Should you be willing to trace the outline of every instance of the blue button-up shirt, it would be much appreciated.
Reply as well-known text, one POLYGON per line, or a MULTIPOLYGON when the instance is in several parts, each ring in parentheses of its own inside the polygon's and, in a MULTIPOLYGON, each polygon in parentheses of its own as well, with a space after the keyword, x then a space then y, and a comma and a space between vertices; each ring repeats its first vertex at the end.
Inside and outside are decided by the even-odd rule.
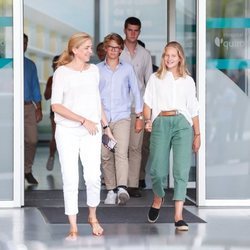
POLYGON ((25 57, 24 58, 24 101, 34 101, 35 103, 40 102, 42 98, 41 95, 39 83, 37 74, 37 70, 36 66, 33 61, 25 57))
POLYGON ((122 119, 126 119, 130 118, 131 110, 131 93, 133 97, 135 104, 135 112, 138 113, 142 112, 143 102, 137 82, 136 76, 133 67, 129 64, 121 60, 114 71, 113 71, 105 61, 97 64, 100 72, 100 83, 99 85, 101 97, 102 102, 105 113, 109 122, 113 122, 118 121, 122 119))

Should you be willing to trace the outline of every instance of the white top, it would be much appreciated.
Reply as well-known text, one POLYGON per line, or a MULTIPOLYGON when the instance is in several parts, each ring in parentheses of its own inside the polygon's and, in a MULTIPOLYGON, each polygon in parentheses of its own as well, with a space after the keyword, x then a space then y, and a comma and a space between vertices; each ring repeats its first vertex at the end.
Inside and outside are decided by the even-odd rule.
MULTIPOLYGON (((138 84, 140 91, 142 99, 145 91, 146 82, 147 83, 149 79, 149 78, 153 71, 152 66, 152 61, 150 52, 141 46, 142 45, 137 44, 137 45, 134 52, 136 53, 132 57, 126 45, 124 45, 124 49, 120 55, 120 59, 121 59, 128 63, 132 64, 133 67, 136 74, 138 84)), ((134 104, 133 97, 132 99, 132 103, 134 104)))
POLYGON ((183 114, 190 124, 193 125, 192 118, 198 115, 199 107, 198 101, 196 97, 196 91, 195 84, 193 78, 187 75, 186 77, 181 77, 175 80, 171 72, 167 72, 163 80, 156 77, 155 73, 151 75, 149 80, 147 84, 144 96, 144 101, 152 110, 152 115, 151 119, 152 123, 157 116, 158 116, 161 111, 165 111, 178 110, 182 114, 183 114))
MULTIPOLYGON (((89 68, 81 72, 72 69, 66 66, 61 66, 54 72, 53 78, 51 104, 61 104, 67 108, 71 111, 85 118, 100 124, 101 116, 101 105, 99 89, 99 71, 96 65, 90 64, 89 68)), ((82 125, 78 122, 67 119, 56 113, 55 114, 55 123, 68 127, 78 127, 82 125)))

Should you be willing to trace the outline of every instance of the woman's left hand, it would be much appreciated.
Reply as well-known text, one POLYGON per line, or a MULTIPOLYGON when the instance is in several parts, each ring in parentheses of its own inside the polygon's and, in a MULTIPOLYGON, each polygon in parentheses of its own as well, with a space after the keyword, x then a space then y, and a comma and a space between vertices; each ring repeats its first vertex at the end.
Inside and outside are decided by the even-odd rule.
POLYGON ((89 134, 94 135, 98 132, 97 123, 93 122, 90 120, 85 119, 85 122, 84 120, 83 126, 88 130, 89 134))
POLYGON ((194 135, 192 148, 195 153, 197 153, 199 149, 201 144, 200 135, 194 135))

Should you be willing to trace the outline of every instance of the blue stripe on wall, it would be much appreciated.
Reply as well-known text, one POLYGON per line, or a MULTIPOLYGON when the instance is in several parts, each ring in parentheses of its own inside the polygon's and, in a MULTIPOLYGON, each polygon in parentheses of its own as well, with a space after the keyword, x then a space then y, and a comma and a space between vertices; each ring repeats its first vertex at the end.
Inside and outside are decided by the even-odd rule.
POLYGON ((13 65, 12 66, 13 58, 0 58, 0 69, 4 67, 12 67, 13 65))
POLYGON ((209 69, 215 69, 213 68, 221 69, 225 69, 229 70, 236 69, 243 69, 250 68, 250 60, 234 59, 207 59, 207 63, 206 67, 209 69))
POLYGON ((206 22, 206 25, 207 29, 225 28, 250 28, 250 18, 208 18, 206 22))
POLYGON ((0 27, 14 26, 13 25, 13 17, 1 17, 0 15, 0 27))

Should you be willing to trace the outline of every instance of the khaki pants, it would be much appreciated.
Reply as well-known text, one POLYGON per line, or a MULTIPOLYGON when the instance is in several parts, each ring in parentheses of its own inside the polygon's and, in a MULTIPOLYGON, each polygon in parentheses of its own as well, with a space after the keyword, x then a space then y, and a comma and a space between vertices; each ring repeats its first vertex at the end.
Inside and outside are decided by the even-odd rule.
POLYGON ((34 160, 36 152, 36 147, 38 138, 37 131, 37 124, 36 119, 35 108, 33 104, 27 104, 29 105, 24 105, 24 140, 25 144, 24 153, 24 160, 25 174, 33 172, 32 171, 32 167, 34 160))
POLYGON ((119 186, 127 186, 128 176, 128 149, 130 129, 130 119, 125 119, 115 122, 111 122, 109 125, 112 132, 117 142, 115 149, 115 153, 110 151, 102 145, 102 165, 104 178, 107 190, 113 189, 119 186))
POLYGON ((128 187, 133 187, 137 188, 139 183, 140 169, 141 168, 142 148, 143 135, 144 131, 143 130, 139 133, 135 133, 135 126, 136 114, 132 111, 131 118, 130 138, 129 141, 129 166, 128 183, 128 187))

